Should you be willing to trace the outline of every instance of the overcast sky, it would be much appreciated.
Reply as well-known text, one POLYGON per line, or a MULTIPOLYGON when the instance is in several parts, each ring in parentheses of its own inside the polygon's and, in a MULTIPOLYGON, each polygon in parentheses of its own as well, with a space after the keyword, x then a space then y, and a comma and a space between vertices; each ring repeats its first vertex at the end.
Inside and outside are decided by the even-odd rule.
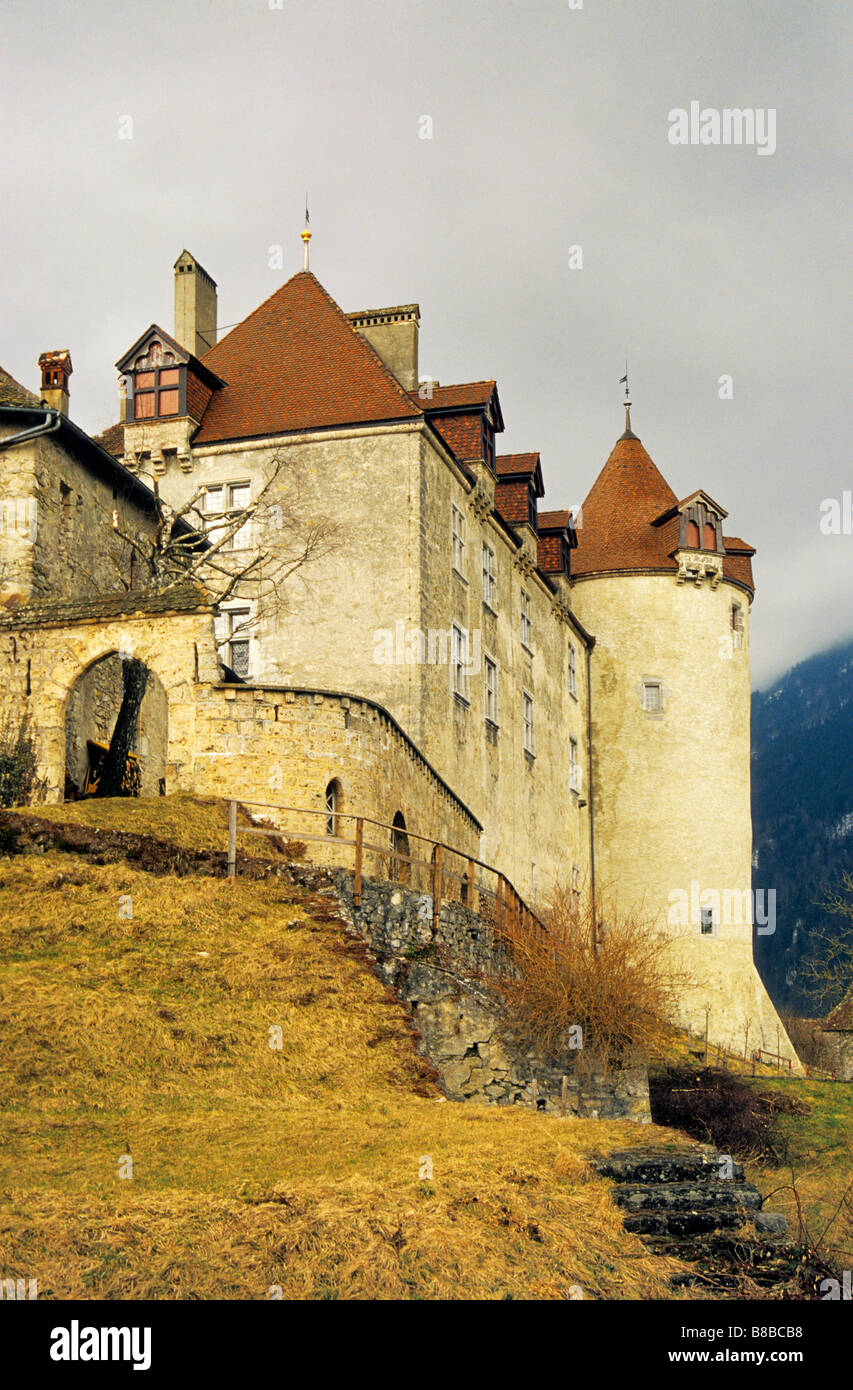
POLYGON ((619 379, 629 358, 634 428, 680 498, 701 485, 730 512, 726 530, 757 545, 752 661, 757 687, 816 650, 853 634, 853 534, 822 535, 821 502, 853 489, 849 444, 851 155, 849 82, 853 9, 835 0, 583 0, 581 9, 564 0, 281 0, 73 0, 1 0, 3 159, 0 364, 33 389, 41 350, 69 346, 74 360, 70 414, 93 433, 117 419, 116 360, 152 321, 172 329, 172 265, 186 246, 218 281, 220 325, 236 323, 301 266, 300 230, 306 189, 311 208, 311 269, 346 311, 417 300, 421 308, 421 371, 446 383, 496 377, 507 426, 499 451, 541 450, 548 508, 581 502, 623 427, 619 379), (669 113, 696 100, 703 108, 776 111, 776 147, 671 144, 669 113), (269 249, 284 247, 284 270, 269 268, 269 249), (723 375, 733 378, 733 399, 718 397, 723 375), (571 247, 582 247, 583 269, 570 268, 571 247))

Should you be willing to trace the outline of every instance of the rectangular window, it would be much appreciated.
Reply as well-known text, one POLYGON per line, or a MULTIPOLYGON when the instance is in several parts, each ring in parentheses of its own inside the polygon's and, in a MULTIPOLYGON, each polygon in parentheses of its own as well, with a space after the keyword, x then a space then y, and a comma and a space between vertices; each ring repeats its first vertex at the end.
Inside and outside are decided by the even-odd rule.
POLYGON ((648 713, 661 713, 663 708, 662 689, 660 682, 652 681, 643 681, 643 709, 648 713))
POLYGON ((490 546, 484 543, 482 552, 483 568, 483 601, 491 610, 496 611, 497 605, 497 584, 495 552, 490 546))
POLYGON ((534 706, 533 697, 525 691, 522 696, 522 723, 523 745, 524 751, 531 756, 535 755, 534 720, 534 706))
POLYGON ((528 649, 532 649, 532 628, 531 605, 530 597, 527 592, 522 590, 521 595, 521 621, 520 632, 522 644, 528 649))
POLYGON ((733 604, 731 613, 733 649, 738 650, 743 649, 744 629, 743 612, 739 604, 733 604))
POLYGON ((250 618, 250 609, 229 609, 225 615, 227 636, 226 651, 226 661, 236 675, 246 679, 249 672, 249 642, 248 625, 250 618))
POLYGON ((569 694, 577 700, 577 653, 575 645, 570 642, 568 652, 568 684, 569 694))
POLYGON ((574 792, 580 792, 581 788, 581 769, 579 759, 579 749, 577 740, 571 737, 569 747, 569 781, 570 789, 574 792))
POLYGON ((134 402, 134 419, 146 419, 178 414, 180 409, 181 381, 181 373, 184 369, 180 367, 156 368, 152 370, 135 371, 133 380, 134 402))
POLYGON ((700 911, 700 930, 702 935, 714 935, 713 909, 709 908, 702 908, 700 911))
POLYGON ((451 665, 453 688, 454 694, 467 701, 468 695, 468 633, 454 623, 452 627, 452 642, 451 665))
POLYGON ((496 725, 498 721, 498 671, 496 662, 485 656, 484 663, 484 714, 487 721, 496 725))
POLYGON ((452 561, 453 569, 464 578, 465 523, 465 518, 461 510, 454 504, 452 508, 452 561))
MULTIPOLYGON (((207 488, 203 500, 203 509, 206 519, 205 530, 209 540, 214 544, 229 530, 241 513, 251 506, 251 484, 241 483, 217 485, 207 488)), ((243 549, 251 547, 251 518, 247 518, 232 534, 228 534, 222 545, 224 550, 243 549)))
POLYGON ((212 545, 216 544, 222 535, 222 527, 214 524, 214 518, 220 518, 223 510, 223 499, 224 493, 223 486, 206 487, 202 500, 202 508, 204 515, 204 528, 206 536, 212 545))
MULTIPOLYGON (((232 520, 236 519, 235 515, 245 511, 250 507, 251 495, 251 488, 249 482, 229 485, 229 508, 232 514, 232 520)), ((251 519, 247 518, 245 522, 238 528, 230 538, 228 548, 233 549, 241 549, 248 548, 251 544, 251 519)))

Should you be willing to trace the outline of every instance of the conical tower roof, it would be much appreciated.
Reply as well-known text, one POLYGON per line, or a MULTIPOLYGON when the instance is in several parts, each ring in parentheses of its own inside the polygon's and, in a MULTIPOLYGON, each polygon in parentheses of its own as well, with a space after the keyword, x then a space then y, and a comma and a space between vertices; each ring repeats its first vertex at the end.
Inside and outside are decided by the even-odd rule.
POLYGON ((677 569, 672 553, 678 545, 678 516, 659 526, 651 524, 678 502, 677 498, 636 435, 628 428, 618 440, 584 502, 578 532, 578 546, 572 557, 571 569, 573 577, 606 572, 677 569))

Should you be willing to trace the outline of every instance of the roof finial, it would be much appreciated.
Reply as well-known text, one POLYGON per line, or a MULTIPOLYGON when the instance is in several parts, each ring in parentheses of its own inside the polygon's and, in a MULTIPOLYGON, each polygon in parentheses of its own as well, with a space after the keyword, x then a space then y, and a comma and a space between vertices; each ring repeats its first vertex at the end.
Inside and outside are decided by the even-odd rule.
POLYGON ((626 425, 625 430, 626 434, 631 434, 631 429, 630 410, 632 402, 630 396, 628 381, 628 363, 626 357, 625 368, 625 375, 620 380, 620 384, 625 384, 625 390, 624 403, 626 414, 626 425))
POLYGON ((309 229, 309 220, 308 197, 306 192, 305 221, 305 227, 301 234, 304 246, 304 261, 303 270, 307 272, 309 269, 309 244, 312 234, 309 229))

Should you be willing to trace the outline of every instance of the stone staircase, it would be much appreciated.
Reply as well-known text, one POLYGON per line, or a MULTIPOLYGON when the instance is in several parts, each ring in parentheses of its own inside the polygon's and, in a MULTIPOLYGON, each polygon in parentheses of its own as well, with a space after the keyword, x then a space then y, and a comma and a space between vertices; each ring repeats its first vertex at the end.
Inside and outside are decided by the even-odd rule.
POLYGON ((625 1213, 624 1228, 638 1235, 651 1253, 675 1257, 692 1267, 671 1277, 672 1286, 705 1290, 718 1296, 763 1297, 803 1297, 808 1274, 803 1265, 801 1250, 785 1242, 786 1217, 761 1210, 762 1197, 756 1186, 744 1180, 743 1166, 709 1147, 701 1146, 679 1151, 643 1150, 616 1151, 595 1164, 597 1173, 614 1181, 613 1200, 625 1213))

